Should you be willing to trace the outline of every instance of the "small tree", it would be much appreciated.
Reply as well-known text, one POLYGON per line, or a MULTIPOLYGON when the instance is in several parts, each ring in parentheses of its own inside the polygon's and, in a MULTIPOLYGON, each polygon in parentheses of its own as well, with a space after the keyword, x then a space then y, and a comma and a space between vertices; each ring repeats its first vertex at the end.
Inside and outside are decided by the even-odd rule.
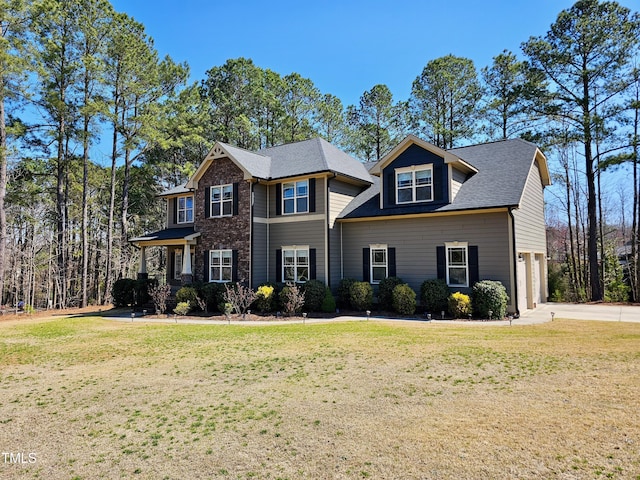
POLYGON ((244 315, 251 305, 256 299, 256 293, 250 288, 240 283, 232 286, 225 284, 225 288, 224 299, 225 303, 230 303, 237 314, 244 315))
POLYGON ((304 305, 305 301, 304 294, 301 290, 295 283, 287 282, 280 294, 281 300, 283 307, 284 313, 289 316, 299 313, 304 305))
POLYGON ((170 295, 171 291, 171 286, 167 284, 154 286, 149 291, 150 295, 154 304, 155 311, 159 314, 165 313, 167 306, 167 301, 170 295))

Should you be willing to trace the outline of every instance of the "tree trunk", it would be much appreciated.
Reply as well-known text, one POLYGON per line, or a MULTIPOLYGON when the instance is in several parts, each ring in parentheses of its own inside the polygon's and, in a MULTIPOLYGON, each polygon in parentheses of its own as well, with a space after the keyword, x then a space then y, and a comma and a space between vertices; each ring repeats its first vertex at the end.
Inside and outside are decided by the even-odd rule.
POLYGON ((5 264, 7 233, 7 227, 5 206, 5 202, 7 182, 7 142, 5 116, 4 98, 0 96, 0 305, 4 304, 5 264))

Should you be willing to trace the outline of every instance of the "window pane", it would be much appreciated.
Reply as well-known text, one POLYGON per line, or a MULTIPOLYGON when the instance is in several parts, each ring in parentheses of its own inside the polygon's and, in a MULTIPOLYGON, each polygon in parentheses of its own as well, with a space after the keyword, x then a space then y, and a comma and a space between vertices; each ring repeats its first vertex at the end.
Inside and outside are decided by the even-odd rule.
POLYGON ((212 269, 212 273, 211 280, 214 281, 219 281, 221 277, 221 267, 213 267, 212 269))
POLYGON ((378 282, 386 278, 386 267, 376 267, 374 266, 372 270, 372 281, 374 282, 378 282))
POLYGON ((217 253, 219 252, 212 252, 211 255, 211 265, 220 265, 220 255, 217 253))
POLYGON ((431 170, 420 170, 422 171, 417 171, 415 174, 416 181, 416 185, 424 185, 431 184, 431 170))
POLYGON ((221 197, 221 191, 220 187, 212 187, 211 192, 211 200, 215 202, 218 201, 220 201, 221 197))
POLYGON ((431 192, 431 186, 422 186, 424 187, 420 187, 416 188, 416 199, 417 201, 430 200, 432 199, 431 192))
POLYGON ((467 283, 466 272, 466 268, 452 267, 449 270, 449 285, 466 285, 467 283))
POLYGON ((411 186, 413 182, 412 181, 412 173, 410 172, 403 172, 405 173, 401 173, 397 174, 397 186, 400 187, 404 187, 411 186))
POLYGON ((230 251, 223 251, 222 254, 222 265, 232 265, 232 252, 230 251))
POLYGON ((187 210, 186 213, 186 222, 193 222, 193 211, 191 210, 187 210))
POLYGON ((284 270, 284 280, 287 281, 295 281, 294 273, 295 269, 294 267, 285 267, 284 270))
POLYGON ((294 207, 294 201, 293 199, 289 199, 284 201, 284 213, 293 213, 295 212, 294 207))
POLYGON ((220 203, 215 203, 211 205, 211 216, 220 216, 221 212, 221 207, 220 203))
POLYGON ((297 196, 307 196, 308 192, 308 182, 306 181, 301 181, 296 183, 297 192, 297 196))
POLYGON ((302 198, 298 198, 296 201, 296 212, 300 213, 302 212, 306 212, 308 211, 307 204, 307 199, 308 198, 304 197, 302 198))
POLYGON ((179 197, 178 200, 178 209, 182 210, 183 209, 185 208, 185 198, 183 197, 179 197))
POLYGON ((295 195, 295 184, 293 183, 286 183, 284 184, 283 185, 283 198, 293 198, 295 195))
POLYGON ((466 249, 462 248, 449 248, 449 265, 466 265, 466 249))
POLYGON ((308 279, 308 267, 298 267, 297 270, 297 281, 302 282, 306 282, 308 279))
POLYGON ((286 265, 294 265, 295 263, 295 251, 293 250, 284 250, 283 253, 283 264, 286 265))
POLYGON ((297 264, 300 265, 308 265, 308 251, 306 250, 297 250, 296 252, 297 264))
POLYGON ((233 195, 233 189, 232 185, 228 185, 223 187, 223 200, 231 200, 233 195))
POLYGON ((193 210, 193 197, 187 197, 186 200, 186 208, 191 210, 192 208, 193 210))
POLYGON ((386 250, 380 249, 376 249, 371 252, 373 252, 372 257, 373 255, 373 264, 378 265, 383 264, 381 265, 386 265, 386 250))
POLYGON ((232 269, 229 267, 222 267, 222 271, 221 273, 222 275, 221 280, 224 281, 231 281, 232 279, 232 269))
POLYGON ((185 221, 185 212, 183 211, 179 211, 178 214, 178 223, 184 223, 185 221))
POLYGON ((413 200, 412 197, 412 190, 410 189, 398 189, 397 193, 398 197, 398 202, 402 203, 405 202, 410 202, 413 200))
POLYGON ((232 202, 225 201, 222 205, 222 215, 231 215, 232 213, 232 202))

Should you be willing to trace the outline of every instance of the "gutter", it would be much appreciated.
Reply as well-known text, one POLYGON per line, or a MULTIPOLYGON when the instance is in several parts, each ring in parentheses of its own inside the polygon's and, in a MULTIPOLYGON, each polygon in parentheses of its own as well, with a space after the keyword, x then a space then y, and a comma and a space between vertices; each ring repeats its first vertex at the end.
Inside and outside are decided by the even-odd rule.
POLYGON ((517 272, 518 264, 517 266, 518 258, 516 248, 515 222, 515 218, 513 214, 513 210, 517 207, 510 206, 508 210, 509 215, 511 219, 511 225, 512 243, 513 247, 512 251, 513 271, 514 272, 512 289, 515 311, 514 318, 520 318, 520 312, 518 306, 518 289, 517 272))

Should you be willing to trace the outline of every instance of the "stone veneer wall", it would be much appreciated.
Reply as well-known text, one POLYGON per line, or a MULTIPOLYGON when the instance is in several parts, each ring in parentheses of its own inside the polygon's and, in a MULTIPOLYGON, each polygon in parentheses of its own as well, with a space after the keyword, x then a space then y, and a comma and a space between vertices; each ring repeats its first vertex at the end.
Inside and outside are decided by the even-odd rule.
POLYGON ((243 179, 243 172, 230 160, 226 158, 214 160, 198 182, 198 187, 195 194, 195 230, 202 233, 197 242, 195 256, 194 275, 196 281, 203 281, 205 277, 204 266, 204 253, 216 249, 230 249, 238 251, 238 281, 250 281, 249 275, 250 267, 250 209, 251 187, 250 183, 243 179), (238 214, 230 217, 210 218, 205 218, 205 192, 208 187, 217 185, 232 184, 238 182, 238 214))

